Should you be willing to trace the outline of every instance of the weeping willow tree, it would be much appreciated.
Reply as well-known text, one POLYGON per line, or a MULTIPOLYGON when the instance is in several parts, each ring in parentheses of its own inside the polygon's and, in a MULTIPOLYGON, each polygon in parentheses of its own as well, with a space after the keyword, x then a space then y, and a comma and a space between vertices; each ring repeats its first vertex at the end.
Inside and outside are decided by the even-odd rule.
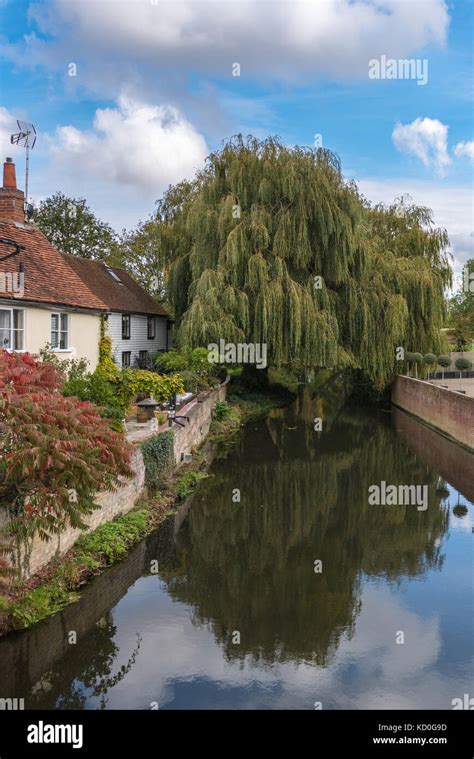
POLYGON ((237 136, 209 156, 205 169, 191 182, 184 182, 170 189, 158 206, 155 224, 160 262, 167 275, 167 293, 177 322, 177 341, 194 347, 220 341, 267 343, 268 364, 301 368, 353 366, 362 369, 376 388, 384 388, 396 369, 396 347, 439 352, 439 332, 444 316, 444 289, 450 280, 446 232, 434 228, 430 210, 407 204, 372 208, 360 195, 355 185, 344 181, 337 158, 327 149, 288 148, 273 137, 263 141, 237 136))

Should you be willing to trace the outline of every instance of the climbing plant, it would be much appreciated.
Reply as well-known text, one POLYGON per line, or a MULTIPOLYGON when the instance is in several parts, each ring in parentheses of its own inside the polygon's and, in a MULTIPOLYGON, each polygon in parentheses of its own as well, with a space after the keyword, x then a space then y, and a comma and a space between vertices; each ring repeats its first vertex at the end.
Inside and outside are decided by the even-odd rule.
POLYGON ((163 376, 149 370, 131 368, 122 369, 113 361, 112 348, 112 340, 106 332, 106 323, 102 319, 101 328, 101 334, 99 346, 99 362, 95 374, 110 383, 114 391, 117 401, 125 414, 131 403, 139 393, 144 393, 155 398, 157 402, 167 402, 174 393, 184 393, 184 387, 181 377, 175 374, 163 376))
POLYGON ((337 156, 324 149, 288 148, 272 137, 263 141, 237 136, 209 156, 205 169, 192 181, 173 186, 158 205, 155 221, 156 252, 167 279, 168 298, 174 309, 178 342, 192 347, 220 341, 267 343, 269 365, 307 368, 352 366, 362 369, 377 389, 385 386, 396 371, 396 346, 439 351, 439 332, 444 316, 444 289, 450 280, 446 231, 434 228, 430 209, 416 207, 405 199, 390 207, 371 207, 360 195, 354 183, 344 181, 337 156))
POLYGON ((147 440, 142 444, 142 450, 145 467, 145 482, 151 493, 162 485, 165 478, 170 473, 174 463, 174 436, 172 431, 170 430, 158 434, 147 440))

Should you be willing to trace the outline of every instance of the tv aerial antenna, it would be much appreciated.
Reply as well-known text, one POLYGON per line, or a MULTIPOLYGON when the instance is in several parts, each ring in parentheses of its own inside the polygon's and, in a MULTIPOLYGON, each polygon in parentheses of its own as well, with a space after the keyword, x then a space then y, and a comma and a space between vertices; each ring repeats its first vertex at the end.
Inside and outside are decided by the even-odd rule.
POLYGON ((26 148, 26 165, 25 188, 25 208, 28 212, 29 205, 28 200, 29 161, 29 151, 34 148, 36 141, 36 130, 34 125, 23 121, 17 120, 19 132, 11 135, 11 144, 15 144, 26 148))

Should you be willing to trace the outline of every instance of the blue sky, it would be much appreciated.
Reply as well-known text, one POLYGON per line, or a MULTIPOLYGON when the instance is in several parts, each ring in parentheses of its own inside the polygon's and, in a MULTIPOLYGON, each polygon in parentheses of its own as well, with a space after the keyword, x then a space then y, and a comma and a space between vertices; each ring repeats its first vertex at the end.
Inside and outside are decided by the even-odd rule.
POLYGON ((356 180, 370 201, 387 203, 408 192, 417 203, 433 207, 436 223, 449 229, 457 272, 473 252, 472 173, 474 150, 472 130, 472 3, 464 0, 334 0, 209 2, 205 0, 35 0, 0 0, 2 39, 0 133, 3 156, 13 154, 22 184, 25 152, 8 144, 18 116, 34 123, 39 133, 31 162, 31 195, 36 201, 57 190, 87 198, 93 210, 119 230, 147 217, 168 185, 194 173, 202 165, 206 155, 230 135, 243 131, 261 137, 276 133, 288 144, 313 145, 315 134, 321 134, 323 145, 338 153, 345 176, 356 180), (428 67, 426 84, 405 78, 377 79, 368 78, 369 60, 410 59, 428 67), (236 77, 234 63, 240 64, 240 75, 236 77))

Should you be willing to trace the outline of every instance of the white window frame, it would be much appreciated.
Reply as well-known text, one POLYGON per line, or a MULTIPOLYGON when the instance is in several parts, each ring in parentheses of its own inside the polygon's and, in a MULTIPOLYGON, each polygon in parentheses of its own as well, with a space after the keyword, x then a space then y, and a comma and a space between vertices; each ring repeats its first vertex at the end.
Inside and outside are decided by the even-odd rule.
POLYGON ((17 308, 0 305, 0 311, 5 311, 10 313, 10 326, 9 330, 10 334, 9 343, 10 341, 10 347, 5 347, 4 345, 0 345, 0 347, 10 352, 16 352, 21 353, 26 351, 25 347, 18 349, 11 347, 14 343, 14 332, 23 332, 23 346, 25 346, 26 334, 26 310, 23 308, 17 308), (23 329, 14 329, 14 312, 22 312, 23 316, 23 329))
POLYGON ((70 345, 69 341, 70 337, 70 316, 69 312, 50 312, 50 329, 51 349, 55 352, 70 352, 70 345), (58 330, 56 330, 58 337, 58 347, 53 347, 53 337, 52 339, 53 331, 53 319, 54 315, 58 317, 58 330), (61 326, 61 316, 65 316, 67 320, 67 329, 62 331, 61 326), (61 334, 65 332, 66 336, 66 347, 63 348, 59 347, 61 343, 61 334))

